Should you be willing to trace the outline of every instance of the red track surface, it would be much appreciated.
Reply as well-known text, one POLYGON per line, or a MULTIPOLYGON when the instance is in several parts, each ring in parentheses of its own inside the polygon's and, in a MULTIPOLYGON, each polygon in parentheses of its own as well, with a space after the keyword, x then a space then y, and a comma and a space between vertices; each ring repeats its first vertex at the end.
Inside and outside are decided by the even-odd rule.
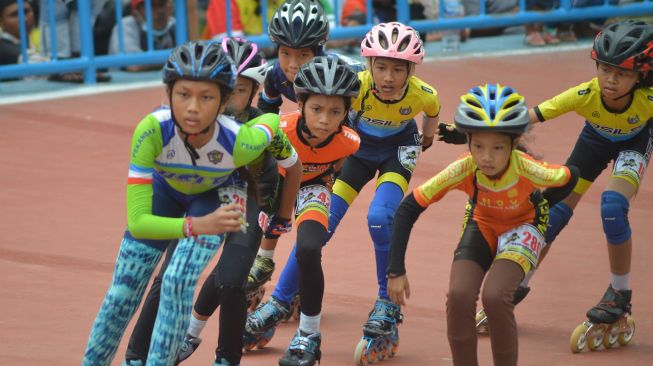
MULTIPOLYGON (((0 365, 79 365, 91 325, 109 283, 125 220, 124 196, 131 134, 136 122, 165 99, 163 88, 99 95, 1 107, 0 120, 0 187, 2 240, 0 244, 0 365)), ((649 176, 630 208, 630 222, 634 232, 634 247, 632 279, 634 316, 637 322, 637 332, 630 346, 573 355, 567 343, 573 328, 584 320, 585 311, 599 300, 609 281, 607 252, 599 214, 599 197, 609 172, 604 172, 581 202, 570 225, 558 239, 544 265, 531 283, 534 290, 516 311, 520 334, 520 365, 651 365, 653 361, 653 293, 650 288, 653 227, 653 187, 649 176)), ((424 213, 414 230, 406 261, 413 295, 405 311, 399 354, 383 365, 451 365, 446 333, 445 297, 452 254, 457 242, 465 198, 459 191, 449 195, 424 213)), ((356 201, 322 256, 327 281, 322 324, 324 365, 350 365, 362 325, 374 301, 376 290, 372 244, 365 228, 366 211, 373 192, 371 183, 356 201)), ((501 82, 517 88, 532 105, 592 77, 595 69, 587 51, 528 56, 476 59, 432 63, 419 67, 418 75, 438 89, 443 106, 441 117, 451 122, 458 96, 474 85, 486 82, 501 82)), ((535 147, 550 162, 564 162, 583 124, 581 117, 570 114, 536 127, 535 147)), ((464 147, 453 147, 438 143, 421 156, 411 187, 426 180, 464 152, 464 147)), ((243 365, 275 365, 298 324, 281 325, 268 348, 245 355, 243 365)), ((211 365, 217 329, 217 318, 212 320, 203 334, 204 343, 185 365, 211 365)), ((488 337, 479 338, 480 365, 492 365, 488 337)), ((275 257, 281 269, 294 236, 290 233, 282 243, 275 257)), ((129 332, 124 339, 113 364, 118 366, 129 332)))

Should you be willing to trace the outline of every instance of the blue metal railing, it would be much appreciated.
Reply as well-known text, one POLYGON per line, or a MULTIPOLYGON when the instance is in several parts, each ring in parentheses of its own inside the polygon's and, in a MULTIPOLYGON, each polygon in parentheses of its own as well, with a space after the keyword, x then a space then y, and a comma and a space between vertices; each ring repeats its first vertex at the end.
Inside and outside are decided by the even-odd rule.
MULTIPOLYGON (((121 21, 116 21, 119 54, 94 56, 93 32, 90 0, 76 0, 81 38, 81 57, 59 61, 55 29, 54 0, 48 0, 50 31, 49 49, 51 61, 39 63, 28 63, 27 58, 27 38, 23 0, 17 0, 19 4, 20 38, 23 64, 0 66, 0 79, 14 78, 35 75, 83 71, 85 83, 95 83, 96 70, 100 68, 124 67, 134 65, 161 64, 167 59, 170 50, 155 50, 152 28, 152 19, 151 0, 145 0, 147 32, 147 51, 140 53, 124 53, 124 32, 121 21)), ((611 5, 609 0, 604 0, 602 5, 579 8, 574 8, 571 0, 560 0, 560 8, 544 12, 526 10, 525 0, 519 0, 519 12, 497 15, 486 15, 485 0, 481 0, 480 14, 456 18, 445 18, 443 8, 444 0, 439 1, 439 18, 426 20, 410 20, 410 6, 407 0, 396 0, 397 20, 409 24, 419 31, 427 31, 470 28, 474 29, 511 26, 532 23, 580 21, 621 16, 639 16, 653 13, 653 0, 646 0, 625 5, 611 5)), ((361 38, 370 28, 373 21, 372 0, 366 0, 367 9, 366 16, 367 24, 358 26, 344 27, 337 25, 330 33, 330 39, 361 38)), ((185 0, 176 0, 175 4, 176 36, 177 43, 185 42, 188 38, 185 0)), ((266 33, 247 37, 262 47, 273 46, 266 33)), ((225 0, 225 9, 228 35, 233 31, 230 20, 233 12, 230 0, 225 0)), ((116 19, 122 19, 122 0, 108 0, 116 3, 116 19)), ((264 0, 261 3, 261 14, 267 14, 268 3, 264 0)), ((267 29, 267 19, 263 15, 263 29, 267 29)), ((334 11, 338 12, 339 6, 335 0, 334 11)), ((338 23, 341 17, 339 13, 335 17, 338 23)))

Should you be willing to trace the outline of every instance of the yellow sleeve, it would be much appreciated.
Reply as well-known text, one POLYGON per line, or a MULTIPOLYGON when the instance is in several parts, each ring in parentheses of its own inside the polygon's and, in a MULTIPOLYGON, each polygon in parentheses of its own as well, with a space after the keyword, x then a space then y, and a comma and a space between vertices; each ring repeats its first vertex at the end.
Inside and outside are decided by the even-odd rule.
POLYGON ((416 86, 418 88, 417 92, 421 96, 423 103, 423 111, 427 117, 433 118, 439 115, 441 106, 438 95, 437 90, 432 87, 428 84, 417 78, 413 76, 413 78, 417 81, 416 86))
POLYGON ((576 111, 590 99, 592 93, 599 92, 598 87, 598 83, 595 78, 592 81, 578 85, 578 86, 571 88, 560 94, 552 98, 541 103, 534 108, 538 118, 541 122, 555 118, 571 111, 576 111))

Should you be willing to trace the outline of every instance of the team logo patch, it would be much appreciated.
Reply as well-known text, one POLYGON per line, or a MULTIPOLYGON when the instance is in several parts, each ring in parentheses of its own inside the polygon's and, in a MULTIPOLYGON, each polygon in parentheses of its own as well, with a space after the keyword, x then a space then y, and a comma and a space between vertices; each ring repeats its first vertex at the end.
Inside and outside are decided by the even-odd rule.
POLYGON ((433 90, 423 85, 422 84, 421 89, 424 90, 426 92, 431 93, 429 94, 434 94, 433 90))
POLYGON ((581 90, 578 91, 578 95, 581 96, 585 95, 590 93, 590 89, 588 87, 587 89, 581 90))
POLYGON ((207 156, 210 162, 214 164, 217 164, 222 161, 223 155, 223 153, 217 150, 213 150, 207 154, 207 156))
POLYGON ((399 113, 402 115, 408 115, 412 112, 412 108, 413 107, 409 106, 405 108, 404 107, 400 107, 399 113))
POLYGON ((398 157, 399 161, 403 167, 412 173, 417 163, 417 161, 420 151, 420 146, 400 146, 398 150, 398 157))
POLYGON ((594 111, 592 114, 593 117, 596 118, 600 118, 600 113, 598 111, 594 111))
POLYGON ((640 122, 639 116, 637 115, 629 117, 628 118, 627 120, 629 124, 635 124, 639 122, 640 122))
POLYGON ((175 156, 175 150, 169 150, 167 153, 167 159, 173 159, 175 156))
POLYGON ((365 106, 365 110, 368 111, 372 110, 372 106, 368 104, 368 105, 365 106))

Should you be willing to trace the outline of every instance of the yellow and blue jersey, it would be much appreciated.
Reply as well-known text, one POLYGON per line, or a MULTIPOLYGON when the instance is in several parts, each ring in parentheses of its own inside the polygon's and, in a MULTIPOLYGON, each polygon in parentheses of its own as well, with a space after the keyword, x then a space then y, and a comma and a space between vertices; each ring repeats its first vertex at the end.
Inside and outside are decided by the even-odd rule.
POLYGON ((587 123, 603 137, 614 142, 629 140, 643 130, 647 123, 653 116, 653 90, 649 88, 639 88, 635 90, 630 104, 622 111, 614 111, 605 106, 602 100, 600 88, 597 77, 590 81, 583 83, 564 92, 538 105, 534 109, 541 122, 554 118, 568 112, 573 111, 586 119, 587 123))
POLYGON ((351 116, 352 120, 363 110, 357 124, 357 129, 368 135, 380 138, 394 135, 403 131, 421 111, 428 117, 436 117, 439 113, 441 107, 437 92, 434 88, 415 76, 411 77, 408 81, 404 96, 398 101, 389 102, 380 100, 371 90, 373 82, 371 73, 367 70, 357 73, 361 84, 361 92, 358 97, 352 100, 351 116))

